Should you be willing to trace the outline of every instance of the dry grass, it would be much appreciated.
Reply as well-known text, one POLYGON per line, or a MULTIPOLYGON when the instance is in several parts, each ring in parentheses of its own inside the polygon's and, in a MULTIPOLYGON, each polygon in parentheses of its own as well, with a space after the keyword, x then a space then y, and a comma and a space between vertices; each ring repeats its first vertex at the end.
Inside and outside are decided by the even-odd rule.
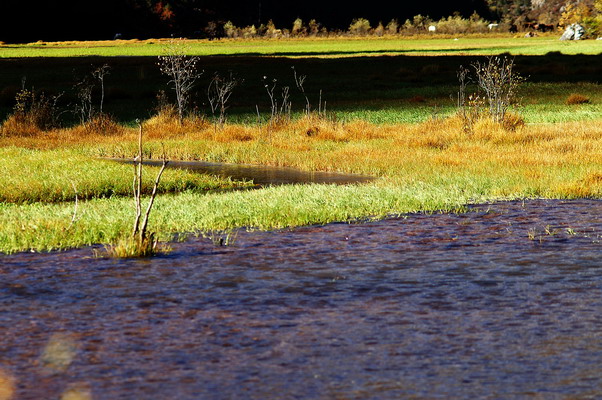
MULTIPOLYGON (((168 245, 159 243, 158 241, 154 239, 154 235, 151 235, 150 237, 144 240, 140 240, 139 237, 133 237, 129 236, 121 239, 114 245, 109 245, 105 246, 106 254, 108 257, 115 258, 141 258, 153 256, 159 254, 167 254, 172 250, 168 245)), ((103 256, 99 252, 97 256, 103 256)))
MULTIPOLYGON (((212 123, 186 129, 168 123, 144 144, 145 158, 165 152, 170 159, 257 164, 296 167, 301 169, 360 173, 381 177, 369 185, 342 187, 319 185, 293 186, 210 195, 190 193, 159 198, 152 229, 163 240, 168 240, 167 233, 201 230, 231 229, 243 227, 278 228, 422 210, 442 210, 468 203, 507 199, 542 197, 549 198, 602 198, 602 125, 598 120, 554 124, 518 125, 509 131, 504 124, 481 118, 470 133, 464 132, 462 117, 434 118, 419 124, 374 125, 361 121, 343 122, 321 117, 311 116, 268 130, 266 126, 253 127, 230 124, 218 129, 212 123)), ((7 252, 29 249, 50 249, 94 243, 116 243, 129 228, 129 200, 115 196, 86 202, 82 217, 69 231, 63 231, 72 219, 73 207, 68 204, 57 204, 51 213, 43 201, 33 204, 0 204, 0 225, 7 227, 0 235, 0 248, 7 252)), ((77 153, 80 157, 99 156, 131 157, 137 147, 137 130, 124 128, 120 134, 78 136, 75 129, 58 130, 31 137, 0 137, 0 146, 12 145, 36 148, 49 157, 55 152, 43 150, 52 147, 73 147, 57 151, 77 153)), ((146 253, 146 247, 124 242, 113 250, 115 256, 146 253)), ((43 184, 45 180, 32 178, 28 184, 43 184)))
POLYGON ((573 93, 568 96, 565 102, 568 105, 590 104, 590 99, 586 96, 579 94, 573 93))
MULTIPOLYGON (((537 194, 558 197, 588 197, 602 195, 602 186, 588 175, 602 170, 602 125, 597 121, 587 121, 551 124, 525 125, 521 118, 510 114, 508 122, 496 123, 484 117, 475 122, 471 133, 464 132, 462 118, 458 115, 447 118, 434 118, 419 124, 374 125, 363 121, 342 122, 314 115, 274 127, 227 124, 222 128, 202 120, 188 120, 181 126, 168 119, 154 118, 143 123, 149 139, 145 147, 146 157, 166 151, 168 158, 175 160, 198 160, 297 167, 302 169, 361 173, 385 177, 401 182, 421 180, 426 182, 461 175, 472 174, 495 181, 517 181, 510 186, 500 183, 494 192, 502 196, 537 194)), ((91 156, 128 157, 135 153, 136 131, 125 127, 115 134, 89 133, 83 136, 78 128, 56 130, 29 137, 0 137, 0 146, 15 146, 39 149, 49 149, 69 146, 91 156)))

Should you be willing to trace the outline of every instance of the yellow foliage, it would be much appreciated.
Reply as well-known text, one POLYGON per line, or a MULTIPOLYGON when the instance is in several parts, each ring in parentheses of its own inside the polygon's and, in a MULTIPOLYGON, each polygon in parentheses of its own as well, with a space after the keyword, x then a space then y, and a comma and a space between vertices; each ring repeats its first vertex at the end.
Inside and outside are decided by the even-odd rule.
POLYGON ((565 8, 565 11, 561 15, 559 21, 559 26, 565 27, 570 25, 574 23, 581 23, 583 20, 592 15, 592 9, 584 2, 580 2, 578 3, 568 3, 565 8))

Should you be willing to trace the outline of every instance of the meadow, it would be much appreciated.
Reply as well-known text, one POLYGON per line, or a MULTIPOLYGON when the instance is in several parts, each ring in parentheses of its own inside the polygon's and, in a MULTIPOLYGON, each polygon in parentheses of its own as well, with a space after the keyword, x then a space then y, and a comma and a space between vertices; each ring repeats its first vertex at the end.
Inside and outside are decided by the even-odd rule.
MULTIPOLYGON (((0 137, 3 184, 0 189, 0 252, 43 251, 115 242, 129 233, 133 215, 131 192, 132 167, 102 160, 107 157, 132 158, 136 152, 137 131, 133 119, 143 118, 146 157, 165 155, 172 160, 195 160, 297 167, 304 170, 358 173, 379 177, 373 183, 351 186, 317 185, 293 185, 239 191, 233 189, 250 186, 250 182, 237 182, 168 169, 150 222, 161 240, 172 240, 180 234, 237 229, 277 229, 338 221, 355 221, 418 212, 462 211, 465 204, 516 198, 599 198, 602 194, 602 134, 600 41, 565 43, 554 38, 467 38, 369 39, 270 40, 191 42, 192 53, 200 55, 205 80, 215 72, 232 71, 245 82, 234 91, 226 125, 215 125, 203 96, 207 81, 200 80, 196 106, 200 116, 179 125, 173 120, 159 118, 153 110, 156 92, 167 83, 155 66, 162 42, 50 43, 0 47, 0 102, 4 120, 11 112, 15 89, 22 74, 27 74, 27 83, 52 94, 65 90, 65 106, 76 97, 68 92, 75 79, 73 70, 88 71, 91 65, 110 64, 112 69, 107 78, 107 110, 118 123, 119 129, 108 132, 89 132, 67 117, 63 127, 27 135, 4 132, 0 137), (527 79, 512 110, 524 122, 510 128, 481 118, 468 133, 456 110, 457 72, 460 65, 468 66, 489 54, 514 53, 517 68, 527 79), (291 119, 274 125, 268 123, 269 104, 262 82, 263 75, 277 80, 279 86, 290 85, 294 112, 291 119), (295 90, 290 70, 293 66, 307 77, 308 95, 315 110, 320 99, 326 101, 327 113, 303 115, 303 99, 295 90), (588 102, 566 104, 570 94, 581 94, 588 102)), ((146 194, 151 189, 152 168, 147 168, 146 194)))
MULTIPOLYGON (((524 37, 524 34, 513 35, 507 34, 493 35, 489 34, 453 35, 422 35, 413 37, 391 36, 363 38, 359 37, 298 38, 278 39, 246 39, 188 40, 189 55, 208 56, 274 56, 335 58, 356 56, 389 55, 494 55, 502 53, 509 53, 515 55, 541 55, 559 51, 566 55, 589 54, 598 55, 602 48, 602 44, 595 41, 567 41, 558 43, 559 34, 551 33, 536 37, 524 37)), ((168 39, 159 39, 137 40, 126 40, 83 42, 36 42, 25 44, 0 44, 0 57, 5 58, 40 57, 74 57, 157 56, 161 54, 168 39)))

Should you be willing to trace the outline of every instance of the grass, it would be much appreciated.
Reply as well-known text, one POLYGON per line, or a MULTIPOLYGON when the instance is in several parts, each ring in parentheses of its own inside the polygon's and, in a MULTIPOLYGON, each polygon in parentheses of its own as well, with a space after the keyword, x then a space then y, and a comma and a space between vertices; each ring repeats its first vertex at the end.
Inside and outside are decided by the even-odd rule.
MULTIPOLYGON (((83 154, 81 149, 59 149, 40 151, 10 146, 0 148, 0 157, 3 161, 0 165, 0 174, 4 177, 0 189, 0 202, 11 203, 59 202, 74 201, 76 196, 81 200, 95 198, 130 195, 132 190, 132 166, 123 165, 113 162, 93 159, 83 154)), ((160 189, 162 193, 189 191, 204 192, 210 190, 225 189, 240 185, 229 180, 177 170, 170 170, 166 172, 160 189)), ((144 180, 143 191, 150 194, 154 177, 147 175, 144 180)))
MULTIPOLYGON (((492 55, 506 52, 515 55, 543 55, 550 52, 560 52, 567 55, 580 54, 599 54, 602 50, 602 44, 592 40, 586 41, 559 41, 557 34, 528 38, 508 35, 473 35, 437 36, 362 38, 315 38, 235 40, 231 39, 211 40, 188 40, 190 54, 201 56, 266 55, 275 55, 295 57, 337 57, 375 55, 492 55)), ((148 40, 128 40, 85 42, 38 42, 20 45, 0 45, 0 57, 9 58, 38 57, 80 57, 101 56, 105 57, 128 56, 159 56, 165 46, 166 39, 152 39, 148 40)))
MULTIPOLYGON (((154 152, 163 146, 170 158, 294 166, 308 170, 325 170, 371 174, 381 178, 373 183, 359 186, 304 185, 273 187, 252 191, 214 193, 188 192, 162 195, 157 198, 149 229, 157 233, 158 240, 169 240, 174 233, 228 230, 241 227, 252 229, 278 229, 295 226, 371 218, 421 211, 461 210, 464 204, 499 199, 544 197, 555 198, 602 197, 602 129, 598 121, 525 126, 511 133, 488 121, 478 122, 473 135, 463 134, 459 118, 429 120, 421 124, 375 125, 364 122, 336 123, 317 119, 303 120, 282 126, 267 137, 255 130, 256 136, 241 140, 237 131, 250 129, 244 126, 228 126, 217 140, 213 128, 164 138, 148 139, 145 152, 154 152), (309 127, 317 128, 318 135, 308 137, 305 131, 309 127)), ((27 250, 45 251, 103 243, 117 243, 130 233, 133 210, 131 198, 115 196, 80 201, 77 221, 72 224, 74 203, 50 204, 44 201, 28 204, 0 203, 0 252, 9 253, 27 250)), ((94 165, 93 156, 131 154, 136 145, 133 129, 130 133, 65 149, 46 149, 44 141, 39 141, 40 150, 4 149, 5 153, 12 151, 13 161, 22 155, 55 158, 74 153, 94 165)), ((24 170, 21 175, 35 182, 37 178, 24 170)), ((58 171, 65 167, 59 163, 48 167, 58 171)), ((67 189, 71 186, 67 180, 63 186, 67 189)))
MULTIPOLYGON (((145 117, 145 157, 156 157, 165 151, 170 159, 258 164, 366 174, 378 177, 373 183, 357 186, 301 185, 265 188, 252 191, 210 191, 250 185, 173 170, 166 171, 148 228, 157 234, 156 239, 168 240, 178 233, 228 232, 235 228, 276 229, 337 221, 352 221, 420 211, 460 211, 465 204, 500 199, 602 197, 602 93, 598 82, 602 67, 602 42, 560 42, 555 37, 529 38, 461 37, 460 38, 366 39, 268 40, 191 42, 194 54, 207 55, 201 62, 208 80, 214 71, 232 71, 246 82, 233 93, 228 125, 217 130, 206 117, 187 120, 182 127, 151 115, 156 92, 166 85, 155 64, 163 44, 159 41, 145 42, 44 43, 0 47, 0 119, 10 112, 15 86, 26 72, 29 85, 49 93, 65 92, 64 103, 73 102, 74 69, 87 74, 91 64, 111 64, 105 107, 123 126, 110 134, 91 133, 66 120, 66 128, 24 135, 12 132, 0 134, 0 172, 4 178, 0 191, 0 253, 55 250, 101 243, 126 255, 141 251, 133 243, 124 242, 130 233, 134 207, 131 197, 132 167, 105 161, 102 157, 131 158, 136 152, 137 131, 131 126, 134 118, 145 117), (465 133, 454 109, 458 66, 471 64, 482 55, 504 52, 517 53, 516 66, 528 80, 521 93, 519 112, 528 124, 510 132, 485 119, 476 123, 473 134, 465 133), (298 112, 292 121, 268 130, 265 121, 269 105, 260 78, 265 75, 293 88, 293 108, 299 110, 304 104, 293 84, 290 66, 309 76, 306 85, 312 104, 316 105, 320 89, 328 103, 328 118, 303 118, 298 112), (590 103, 566 105, 571 93, 586 97, 590 103), (261 110, 264 123, 257 125, 256 106, 261 110), (74 219, 76 190, 79 201, 74 219), (138 54, 146 57, 114 57, 138 54), (584 53, 569 57, 561 54, 584 53)), ((203 95, 207 82, 202 80, 193 101, 206 114, 203 95)), ((145 186, 147 194, 154 173, 149 173, 145 186)))

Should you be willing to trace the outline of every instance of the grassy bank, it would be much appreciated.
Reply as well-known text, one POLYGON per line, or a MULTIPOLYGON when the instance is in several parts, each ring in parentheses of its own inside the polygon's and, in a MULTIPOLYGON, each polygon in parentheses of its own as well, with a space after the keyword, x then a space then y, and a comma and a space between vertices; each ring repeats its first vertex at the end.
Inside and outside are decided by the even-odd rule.
MULTIPOLYGON (((268 229, 367 218, 380 218, 387 215, 418 211, 455 210, 467 203, 498 199, 540 197, 559 198, 602 197, 602 126, 599 121, 532 125, 509 131, 484 120, 471 134, 464 133, 459 118, 429 120, 422 124, 376 125, 364 122, 342 123, 316 119, 302 120, 271 130, 232 125, 217 131, 211 126, 197 131, 174 133, 167 137, 148 128, 147 154, 156 154, 164 148, 169 158, 291 166, 307 170, 325 170, 369 174, 381 177, 373 183, 359 186, 304 185, 275 187, 251 191, 205 194, 200 190, 159 196, 151 220, 151 229, 164 239, 177 232, 194 232, 235 228, 268 229)), ((28 188, 52 182, 68 195, 73 192, 70 181, 76 177, 82 186, 94 185, 95 179, 86 180, 77 176, 96 176, 99 168, 107 170, 107 179, 116 187, 122 184, 124 194, 131 183, 130 167, 93 160, 98 156, 130 156, 134 153, 136 132, 132 129, 119 136, 86 138, 67 146, 57 143, 64 131, 55 133, 57 142, 53 145, 53 135, 48 133, 42 141, 35 138, 5 138, 0 141, 8 165, 22 158, 23 165, 35 165, 38 160, 65 160, 45 164, 44 172, 16 167, 9 172, 15 188, 41 201, 30 204, 11 204, 7 197, 0 205, 0 251, 6 253, 27 250, 47 250, 74 247, 96 243, 113 243, 129 231, 133 215, 132 199, 115 195, 109 198, 96 198, 79 203, 76 220, 73 224, 74 202, 47 204, 54 199, 52 191, 42 192, 28 188), (83 168, 67 168, 71 160, 77 161, 83 168)), ((186 174, 172 176, 174 186, 192 177, 186 174)), ((222 186, 228 183, 213 181, 213 185, 222 186)))

